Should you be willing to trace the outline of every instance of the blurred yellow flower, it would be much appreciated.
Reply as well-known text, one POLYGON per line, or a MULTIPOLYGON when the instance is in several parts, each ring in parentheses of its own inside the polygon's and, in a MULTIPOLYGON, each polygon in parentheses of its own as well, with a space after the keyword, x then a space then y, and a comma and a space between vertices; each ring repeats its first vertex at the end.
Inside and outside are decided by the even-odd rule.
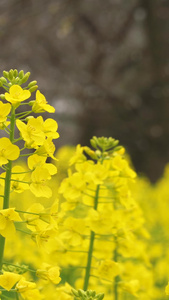
POLYGON ((52 195, 52 190, 46 185, 47 179, 48 181, 51 177, 50 174, 46 168, 41 167, 37 167, 35 170, 35 171, 32 172, 31 179, 30 189, 33 194, 37 197, 43 197, 50 198, 52 195))
POLYGON ((61 281, 60 274, 60 268, 57 266, 52 266, 48 264, 44 263, 43 265, 42 263, 42 269, 38 269, 36 273, 37 276, 45 280, 48 280, 55 284, 57 284, 61 281))
POLYGON ((10 291, 13 286, 20 280, 21 276, 21 275, 15 273, 9 272, 5 272, 1 275, 0 276, 0 286, 7 290, 8 291, 10 291))
POLYGON ((19 215, 15 210, 15 208, 10 208, 6 209, 0 210, 0 234, 5 237, 11 237, 15 232, 14 220, 15 221, 22 221, 22 220, 19 215))

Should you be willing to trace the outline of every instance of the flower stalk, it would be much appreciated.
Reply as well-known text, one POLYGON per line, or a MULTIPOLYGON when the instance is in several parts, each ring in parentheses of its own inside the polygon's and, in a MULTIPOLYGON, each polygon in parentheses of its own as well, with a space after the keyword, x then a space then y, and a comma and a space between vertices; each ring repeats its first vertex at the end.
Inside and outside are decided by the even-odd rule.
MULTIPOLYGON (((92 261, 92 257, 94 245, 95 236, 95 232, 91 231, 90 238, 89 248, 88 253, 88 257, 87 261, 86 272, 84 280, 84 284, 83 289, 86 291, 88 289, 90 274, 91 267, 92 261)), ((99 184, 96 189, 95 199, 94 204, 94 209, 97 210, 99 196, 99 192, 100 186, 99 184)))
MULTIPOLYGON (((3 209, 5 209, 9 208, 10 193, 11 175, 12 165, 12 161, 9 161, 7 165, 6 175, 5 179, 4 194, 3 209)), ((15 109, 16 108, 12 107, 11 116, 10 130, 10 134, 9 138, 12 143, 14 140, 15 122, 15 109)), ((3 260, 5 244, 5 236, 4 238, 1 234, 0 236, 0 271, 2 271, 3 260)))

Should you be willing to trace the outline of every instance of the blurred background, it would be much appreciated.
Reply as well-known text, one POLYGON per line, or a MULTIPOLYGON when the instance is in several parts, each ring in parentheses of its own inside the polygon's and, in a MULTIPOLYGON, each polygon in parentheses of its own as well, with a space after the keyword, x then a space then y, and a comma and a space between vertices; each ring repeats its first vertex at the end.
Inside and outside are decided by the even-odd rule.
POLYGON ((153 183, 161 176, 164 166, 169 160, 169 23, 169 1, 164 0, 46 0, 0 0, 0 71, 14 69, 30 71, 31 75, 30 79, 38 81, 39 89, 45 96, 48 102, 56 108, 55 118, 58 122, 60 137, 56 142, 56 148, 66 144, 76 145, 78 142, 82 145, 89 145, 89 140, 93 135, 100 136, 113 137, 120 140, 121 144, 125 146, 130 155, 137 172, 146 174, 153 183))

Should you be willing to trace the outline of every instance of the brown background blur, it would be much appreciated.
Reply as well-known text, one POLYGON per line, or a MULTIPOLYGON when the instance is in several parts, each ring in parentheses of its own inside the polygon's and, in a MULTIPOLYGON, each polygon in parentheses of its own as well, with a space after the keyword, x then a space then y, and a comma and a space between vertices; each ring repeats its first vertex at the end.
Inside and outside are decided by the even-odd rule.
POLYGON ((60 139, 56 141, 56 147, 69 143, 73 145, 80 143, 84 145, 89 144, 89 140, 93 135, 102 136, 111 136, 117 139, 126 147, 132 158, 135 167, 138 172, 145 173, 153 182, 162 175, 164 166, 169 160, 169 0, 0 0, 0 71, 17 68, 17 70, 31 71, 31 80, 37 80, 41 92, 45 94, 48 102, 56 107, 55 117, 59 125, 60 139))

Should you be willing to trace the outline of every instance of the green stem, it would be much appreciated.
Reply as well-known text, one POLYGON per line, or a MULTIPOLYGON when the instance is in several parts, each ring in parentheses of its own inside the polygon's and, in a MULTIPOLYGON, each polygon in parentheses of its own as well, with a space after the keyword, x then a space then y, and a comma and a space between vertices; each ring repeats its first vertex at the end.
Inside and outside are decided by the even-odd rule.
MULTIPOLYGON (((5 179, 4 196, 3 209, 5 209, 9 208, 10 190, 11 171, 12 169, 12 161, 9 161, 7 165, 6 177, 5 179)), ((12 107, 11 116, 10 131, 10 135, 9 137, 11 142, 13 143, 14 139, 15 121, 15 109, 16 108, 12 107)), ((5 239, 1 234, 0 237, 0 270, 2 270, 3 260, 5 244, 5 239)))
MULTIPOLYGON (((91 268, 92 258, 94 243, 95 236, 95 232, 91 231, 90 238, 90 243, 89 245, 88 256, 86 270, 84 282, 83 290, 87 290, 88 288, 89 280, 90 276, 90 272, 91 268)), ((99 194, 99 191, 100 185, 98 185, 96 191, 94 203, 94 209, 97 210, 99 194)))
POLYGON ((22 266, 21 266, 14 264, 6 262, 3 262, 3 264, 16 267, 17 268, 18 268, 28 271, 35 273, 36 273, 36 270, 30 269, 26 267, 22 266))
MULTIPOLYGON (((116 276, 114 280, 114 300, 118 300, 119 296, 118 298, 118 288, 119 276, 116 276)), ((116 245, 114 251, 114 261, 117 262, 118 260, 118 243, 116 238, 115 236, 115 241, 116 245)))

